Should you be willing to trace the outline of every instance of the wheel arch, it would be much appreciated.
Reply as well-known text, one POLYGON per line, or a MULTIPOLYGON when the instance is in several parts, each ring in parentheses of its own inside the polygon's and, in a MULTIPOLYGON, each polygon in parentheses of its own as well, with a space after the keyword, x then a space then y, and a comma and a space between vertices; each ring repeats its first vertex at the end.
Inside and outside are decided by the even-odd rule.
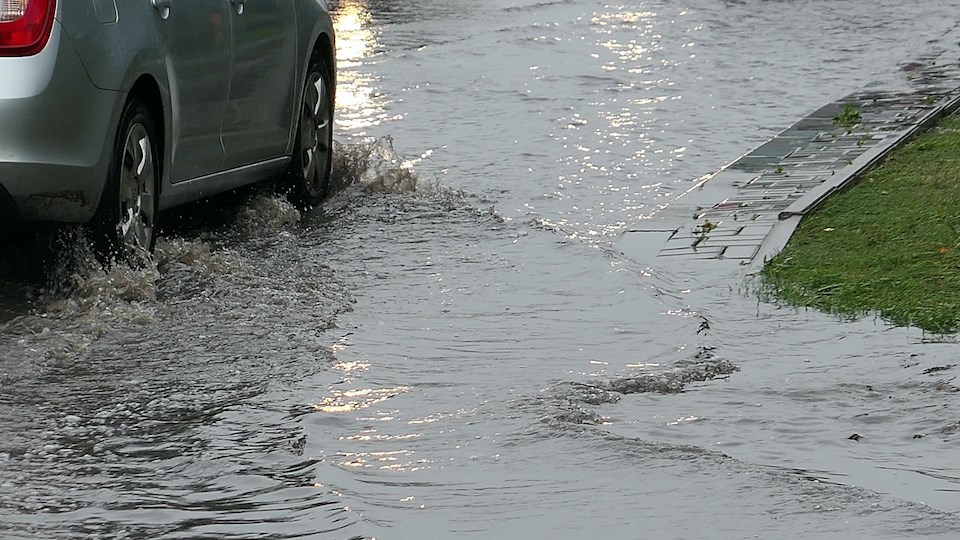
POLYGON ((332 37, 324 32, 320 32, 316 38, 310 55, 309 62, 316 60, 321 60, 328 70, 327 76, 331 83, 331 96, 335 99, 337 84, 336 54, 334 41, 332 37))

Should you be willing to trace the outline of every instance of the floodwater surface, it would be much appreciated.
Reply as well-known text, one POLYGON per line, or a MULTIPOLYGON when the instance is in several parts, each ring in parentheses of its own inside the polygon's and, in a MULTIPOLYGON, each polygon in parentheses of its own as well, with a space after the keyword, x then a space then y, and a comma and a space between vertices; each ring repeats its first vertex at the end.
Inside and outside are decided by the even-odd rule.
POLYGON ((189 207, 170 215, 153 264, 143 269, 99 269, 76 230, 48 232, 0 248, 0 531, 2 538, 570 538, 956 538, 960 531, 959 410, 955 342, 868 318, 850 321, 762 302, 742 267, 722 261, 657 259, 661 241, 696 212, 697 197, 684 195, 703 178, 829 101, 861 88, 910 89, 908 63, 932 55, 958 61, 957 2, 721 1, 604 3, 586 0, 341 0, 330 3, 338 30, 339 76, 335 192, 323 207, 302 214, 262 187, 189 207))

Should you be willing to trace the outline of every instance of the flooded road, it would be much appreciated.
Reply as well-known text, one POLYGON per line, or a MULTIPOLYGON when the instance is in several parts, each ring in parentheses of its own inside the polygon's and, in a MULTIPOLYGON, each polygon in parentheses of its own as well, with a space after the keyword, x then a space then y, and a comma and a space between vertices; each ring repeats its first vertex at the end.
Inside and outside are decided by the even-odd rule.
POLYGON ((910 88, 904 65, 932 52, 958 61, 957 1, 939 0, 918 6, 883 0, 867 7, 844 2, 697 1, 610 4, 581 0, 342 0, 334 3, 340 67, 336 192, 323 207, 303 215, 262 188, 188 208, 169 218, 153 267, 102 272, 70 231, 3 247, 0 277, 0 531, 2 538, 588 538, 956 538, 960 531, 960 424, 955 343, 869 318, 852 322, 762 302, 737 264, 657 259, 663 235, 689 220, 700 200, 686 193, 695 183, 833 98, 863 87, 910 88), (51 251, 43 246, 66 235, 66 247, 51 251))

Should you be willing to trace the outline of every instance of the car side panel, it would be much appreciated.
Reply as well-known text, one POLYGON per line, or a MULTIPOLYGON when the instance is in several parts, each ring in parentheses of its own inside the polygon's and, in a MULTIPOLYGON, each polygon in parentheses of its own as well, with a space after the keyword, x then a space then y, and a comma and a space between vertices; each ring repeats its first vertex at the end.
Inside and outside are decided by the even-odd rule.
POLYGON ((118 91, 128 91, 139 76, 145 73, 152 74, 162 88, 166 87, 164 64, 153 23, 156 12, 150 5, 149 0, 139 0, 135 2, 121 2, 123 21, 119 21, 120 12, 113 0, 95 0, 91 2, 79 0, 61 2, 59 18, 66 33, 72 41, 91 80, 99 88, 118 91))
POLYGON ((297 45, 293 0, 258 0, 245 2, 242 13, 231 12, 232 26, 233 58, 229 100, 226 108, 222 134, 225 151, 225 169, 233 168, 285 155, 287 144, 289 120, 294 111, 294 101, 299 53, 297 45))
POLYGON ((103 23, 104 11, 109 12, 110 4, 104 0, 96 4, 90 1, 62 2, 66 29, 76 41, 79 53, 93 83, 102 88, 128 92, 139 77, 146 73, 156 81, 163 99, 163 123, 166 136, 164 180, 165 185, 217 173, 223 167, 223 149, 220 135, 223 113, 229 89, 230 52, 230 35, 229 0, 180 0, 171 2, 169 15, 165 20, 149 0, 117 2, 116 23, 103 23))
MULTIPOLYGON (((229 88, 231 54, 229 0, 183 0, 172 2, 169 17, 163 20, 155 9, 149 8, 154 13, 153 22, 166 67, 171 99, 172 123, 171 127, 172 146, 168 161, 171 182, 175 183, 215 173, 222 169, 224 153, 220 134, 229 88)), ((119 19, 123 22, 126 7, 121 6, 119 19)))

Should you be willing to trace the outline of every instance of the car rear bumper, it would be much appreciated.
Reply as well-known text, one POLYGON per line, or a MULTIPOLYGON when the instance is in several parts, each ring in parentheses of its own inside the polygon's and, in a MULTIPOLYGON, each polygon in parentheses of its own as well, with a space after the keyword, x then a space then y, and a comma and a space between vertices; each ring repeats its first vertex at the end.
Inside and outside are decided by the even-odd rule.
POLYGON ((80 223, 89 220, 95 212, 105 181, 120 95, 116 92, 99 89, 92 84, 68 38, 56 22, 49 43, 41 53, 27 58, 0 58, 0 189, 8 194, 21 218, 31 220, 80 223))

